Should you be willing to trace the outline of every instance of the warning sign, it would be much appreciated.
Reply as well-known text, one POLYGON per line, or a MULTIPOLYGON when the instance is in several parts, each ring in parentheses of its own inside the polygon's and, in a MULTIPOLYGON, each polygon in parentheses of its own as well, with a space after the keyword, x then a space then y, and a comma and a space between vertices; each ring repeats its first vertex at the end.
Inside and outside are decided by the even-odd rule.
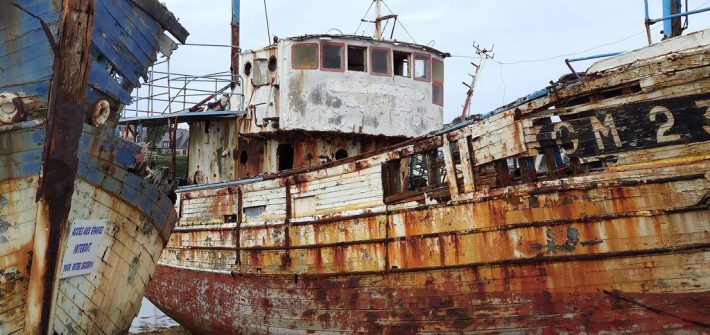
POLYGON ((101 243, 103 239, 103 234, 106 228, 106 220, 75 220, 71 228, 69 237, 61 268, 61 273, 60 278, 66 278, 90 273, 96 265, 98 258, 98 253, 101 248, 101 243))

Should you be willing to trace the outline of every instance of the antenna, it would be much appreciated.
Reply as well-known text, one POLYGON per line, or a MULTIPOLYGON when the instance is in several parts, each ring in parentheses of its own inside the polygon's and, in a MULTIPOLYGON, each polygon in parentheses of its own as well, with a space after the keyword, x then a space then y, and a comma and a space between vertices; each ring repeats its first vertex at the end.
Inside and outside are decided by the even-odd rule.
MULTIPOLYGON (((374 38, 380 40, 382 39, 382 22, 394 19, 394 23, 390 37, 390 39, 393 37, 394 31, 397 21, 398 15, 394 14, 391 14, 383 16, 381 14, 381 6, 385 2, 382 0, 374 0, 370 7, 375 6, 375 17, 374 21, 365 20, 365 18, 361 19, 361 22, 374 23, 375 25, 374 38)), ((368 15, 370 8, 365 15, 368 15)))
POLYGON ((474 66, 475 70, 474 74, 469 74, 471 81, 470 85, 464 82, 462 82, 464 86, 468 87, 467 95, 465 101, 460 119, 463 120, 469 115, 470 110, 471 100, 475 87, 477 81, 481 70, 485 63, 489 59, 493 59, 494 55, 493 51, 494 45, 491 46, 490 50, 484 48, 482 49, 479 45, 474 42, 472 47, 475 49, 475 53, 479 56, 479 64, 472 63, 470 64, 474 66))

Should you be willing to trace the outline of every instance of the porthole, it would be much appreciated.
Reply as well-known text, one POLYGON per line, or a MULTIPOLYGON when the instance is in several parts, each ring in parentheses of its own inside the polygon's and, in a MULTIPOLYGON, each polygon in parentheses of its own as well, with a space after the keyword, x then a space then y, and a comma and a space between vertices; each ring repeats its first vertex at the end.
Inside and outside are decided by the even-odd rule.
POLYGON ((344 159, 348 157, 348 155, 347 151, 343 149, 340 149, 336 151, 335 155, 335 159, 337 160, 344 159))
POLYGON ((277 68, 277 60, 275 56, 271 56, 269 59, 268 64, 268 68, 271 73, 275 72, 277 68))
POLYGON ((252 66, 251 62, 246 62, 244 66, 244 72, 245 76, 250 76, 252 68, 252 66))
POLYGON ((242 165, 246 164, 248 160, 248 155, 246 150, 242 150, 239 160, 242 165))

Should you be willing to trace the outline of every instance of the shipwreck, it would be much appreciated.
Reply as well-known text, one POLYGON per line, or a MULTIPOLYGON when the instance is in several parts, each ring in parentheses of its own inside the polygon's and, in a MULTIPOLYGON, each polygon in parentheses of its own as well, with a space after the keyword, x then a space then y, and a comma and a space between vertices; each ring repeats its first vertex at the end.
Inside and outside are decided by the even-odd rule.
POLYGON ((122 109, 131 102, 130 94, 157 59, 157 51, 168 55, 178 46, 167 33, 183 43, 188 34, 167 9, 155 0, 2 0, 0 4, 0 334, 115 334, 127 332, 132 320, 138 312, 144 291, 177 217, 169 197, 174 185, 169 181, 144 178, 141 148, 113 134, 122 109))
MULTIPOLYGON (((190 122, 188 185, 177 189, 177 222, 145 294, 157 307, 196 334, 415 333, 706 333, 710 327, 710 171, 710 29, 680 36, 680 0, 665 1, 665 40, 639 49, 603 57, 583 72, 574 72, 551 85, 482 116, 442 124, 444 52, 416 44, 383 39, 378 28, 376 38, 344 35, 312 35, 275 39, 272 45, 257 50, 239 51, 239 1, 234 1, 232 67, 231 100, 225 111, 202 111, 200 104, 180 114, 130 119, 126 123, 190 122)), ((392 18, 377 15, 375 23, 392 18)))

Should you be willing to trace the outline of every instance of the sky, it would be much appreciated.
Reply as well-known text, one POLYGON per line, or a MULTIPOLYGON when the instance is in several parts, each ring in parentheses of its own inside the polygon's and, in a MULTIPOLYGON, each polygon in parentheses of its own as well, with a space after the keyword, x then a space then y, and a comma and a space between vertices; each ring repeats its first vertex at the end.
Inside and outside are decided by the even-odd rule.
MULTIPOLYGON (((474 42, 485 48, 494 47, 494 60, 486 62, 482 70, 473 96, 471 110, 472 114, 483 114, 539 89, 569 72, 563 59, 636 49, 647 45, 644 23, 644 6, 642 0, 539 0, 533 1, 511 0, 482 1, 444 0, 386 0, 382 15, 390 13, 389 8, 400 17, 394 33, 394 39, 428 45, 453 55, 445 60, 445 103, 444 122, 449 122, 461 112, 467 89, 461 82, 469 83, 474 69, 470 63, 478 60, 472 47, 474 42)), ((360 23, 372 0, 266 0, 271 35, 282 37, 324 33, 362 34, 372 36, 373 24, 360 23)), ((187 42, 195 44, 230 44, 231 0, 163 0, 190 33, 187 42)), ((229 70, 229 48, 183 45, 171 56, 171 71, 199 75, 229 70)), ((269 44, 263 0, 241 0, 241 46, 243 50, 262 48, 269 44)), ((685 33, 710 28, 710 11, 690 17, 689 26, 685 33)), ((661 0, 649 0, 651 18, 661 17, 661 0)), ((690 10, 710 6, 709 0, 688 0, 690 10)), ((653 26, 652 36, 655 43, 661 39, 661 22, 653 26)), ((593 61, 574 62, 575 70, 580 71, 591 65, 593 61)), ((374 7, 367 18, 374 18, 374 7)), ((391 28, 391 23, 387 28, 387 37, 391 28)))

